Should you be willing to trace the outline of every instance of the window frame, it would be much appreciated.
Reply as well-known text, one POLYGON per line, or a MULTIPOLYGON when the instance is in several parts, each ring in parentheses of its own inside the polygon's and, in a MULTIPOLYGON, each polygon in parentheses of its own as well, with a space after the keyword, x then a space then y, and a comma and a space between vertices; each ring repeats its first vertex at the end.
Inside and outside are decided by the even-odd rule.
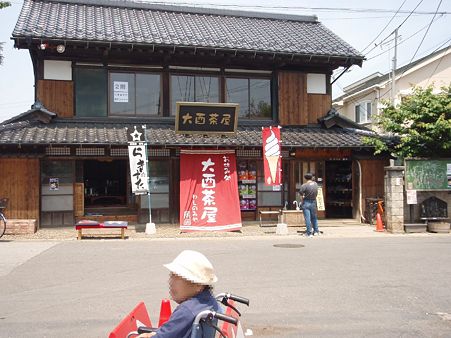
POLYGON ((137 69, 133 70, 115 69, 108 69, 108 80, 107 111, 108 117, 118 118, 123 117, 133 117, 137 118, 150 117, 160 117, 164 116, 163 97, 164 93, 163 80, 164 73, 160 71, 148 71, 137 69), (111 106, 112 94, 112 74, 133 74, 134 80, 134 114, 112 114, 111 106), (137 114, 137 88, 136 86, 137 82, 137 74, 154 75, 159 75, 159 86, 160 90, 159 95, 159 110, 153 113, 141 114, 137 114))
MULTIPOLYGON (((195 72, 197 71, 189 72, 185 71, 181 72, 178 72, 172 69, 168 73, 168 87, 167 93, 168 97, 169 105, 168 109, 169 117, 174 117, 176 114, 176 107, 172 105, 172 76, 185 76, 194 78, 194 100, 196 100, 196 77, 210 77, 217 78, 218 82, 218 91, 217 95, 219 103, 222 103, 222 91, 223 93, 221 74, 220 72, 214 73, 216 72, 195 72)), ((203 101, 192 101, 195 102, 205 102, 203 101)))
MULTIPOLYGON (((239 115, 238 119, 242 121, 246 121, 271 120, 274 118, 273 113, 273 102, 276 100, 273 96, 273 80, 272 73, 265 76, 260 74, 256 74, 248 73, 242 72, 244 73, 227 73, 223 75, 224 81, 224 85, 223 92, 224 102, 229 103, 227 99, 227 79, 246 79, 248 83, 248 87, 247 91, 248 95, 248 111, 247 116, 243 116, 239 115), (253 117, 250 116, 251 112, 250 108, 251 106, 251 95, 250 84, 251 80, 265 80, 269 81, 269 89, 270 111, 270 116, 266 117, 261 116, 253 117)), ((240 104, 240 111, 242 108, 240 104)))
POLYGON ((372 101, 370 100, 364 100, 354 105, 354 113, 355 121, 360 124, 372 123, 371 117, 372 115, 372 101), (370 111, 368 113, 368 107, 370 107, 370 111), (364 107, 364 109, 362 112, 362 107, 364 107), (358 108, 358 112, 357 114, 357 110, 358 108), (361 118, 364 117, 364 119, 361 118))

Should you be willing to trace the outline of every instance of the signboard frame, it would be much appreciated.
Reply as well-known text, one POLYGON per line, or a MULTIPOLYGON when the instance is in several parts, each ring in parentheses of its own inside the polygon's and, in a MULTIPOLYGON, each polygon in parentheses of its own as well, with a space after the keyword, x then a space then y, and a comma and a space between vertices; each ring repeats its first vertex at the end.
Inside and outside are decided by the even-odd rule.
MULTIPOLYGON (((236 134, 237 127, 238 123, 238 117, 240 105, 236 103, 216 103, 194 102, 176 102, 176 106, 175 129, 176 134, 191 134, 210 135, 208 134, 217 135, 232 135, 236 134), (230 118, 231 128, 225 131, 221 130, 200 130, 194 130, 184 129, 182 121, 183 113, 187 110, 192 110, 198 106, 200 114, 201 113, 209 110, 216 109, 218 113, 229 113, 230 108, 234 108, 233 113, 235 115, 230 118), (224 108, 226 108, 228 112, 224 112, 224 108)), ((209 128, 212 128, 213 124, 208 124, 209 128)))

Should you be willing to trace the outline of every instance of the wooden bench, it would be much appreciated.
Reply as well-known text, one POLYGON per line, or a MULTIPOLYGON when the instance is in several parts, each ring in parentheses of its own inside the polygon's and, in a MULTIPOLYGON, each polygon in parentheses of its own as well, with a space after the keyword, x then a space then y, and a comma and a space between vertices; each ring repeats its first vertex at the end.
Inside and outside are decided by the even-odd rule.
POLYGON ((277 226, 278 221, 280 213, 280 211, 264 211, 260 210, 259 213, 259 217, 260 227, 272 227, 277 226), (277 220, 272 220, 273 222, 270 221, 270 223, 264 223, 263 218, 264 217, 268 217, 270 218, 275 216, 276 214, 277 216, 277 220))
POLYGON ((125 230, 128 226, 128 222, 124 221, 106 221, 102 223, 96 222, 98 221, 87 220, 78 221, 74 228, 78 231, 77 240, 81 240, 83 236, 82 232, 84 228, 85 229, 120 229, 121 231, 121 238, 125 240, 125 230))

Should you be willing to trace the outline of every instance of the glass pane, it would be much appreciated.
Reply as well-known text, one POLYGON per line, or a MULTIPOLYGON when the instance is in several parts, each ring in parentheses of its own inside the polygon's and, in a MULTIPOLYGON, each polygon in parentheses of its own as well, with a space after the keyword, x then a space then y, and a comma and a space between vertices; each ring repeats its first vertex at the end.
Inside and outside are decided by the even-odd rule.
POLYGON ((160 102, 161 89, 160 88, 160 75, 154 74, 136 74, 136 115, 159 115, 161 111, 160 102))
POLYGON ((266 79, 250 79, 250 118, 271 118, 271 97, 270 80, 266 79))
POLYGON ((102 117, 107 116, 107 70, 102 69, 75 68, 74 74, 75 80, 75 115, 82 117, 102 117))
POLYGON ((41 173, 41 184, 49 184, 49 178, 58 178, 58 183, 73 183, 74 174, 74 170, 73 161, 67 160, 69 161, 57 161, 45 160, 42 162, 41 173))
POLYGON ((110 73, 110 97, 109 101, 110 105, 110 115, 135 115, 135 74, 127 73, 110 73))
POLYGON ((42 196, 41 201, 41 210, 44 211, 69 211, 73 210, 73 195, 65 195, 61 196, 42 196))
POLYGON ((179 76, 171 75, 171 114, 175 116, 176 108, 176 101, 187 102, 195 102, 194 95, 194 76, 179 76))
POLYGON ((281 206, 282 202, 281 198, 282 194, 279 192, 259 192, 258 195, 258 206, 281 206))
POLYGON ((372 111, 371 102, 367 102, 366 106, 367 108, 367 113, 366 111, 367 115, 366 113, 367 117, 367 121, 369 121, 371 118, 372 111))
POLYGON ((195 102, 219 102, 219 79, 216 77, 207 77, 195 76, 195 102))
POLYGON ((239 117, 243 118, 249 118, 249 79, 227 78, 226 81, 226 102, 232 103, 236 103, 240 104, 239 117))

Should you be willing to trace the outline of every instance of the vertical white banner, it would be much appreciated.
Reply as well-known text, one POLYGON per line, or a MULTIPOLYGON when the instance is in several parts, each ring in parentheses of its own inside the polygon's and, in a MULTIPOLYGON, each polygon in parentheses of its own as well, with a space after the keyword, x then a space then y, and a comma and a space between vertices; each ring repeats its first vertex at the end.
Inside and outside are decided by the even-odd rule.
POLYGON ((149 190, 148 178, 147 173, 148 173, 146 155, 145 145, 130 145, 128 147, 130 168, 131 181, 132 191, 135 194, 147 194, 149 190))

